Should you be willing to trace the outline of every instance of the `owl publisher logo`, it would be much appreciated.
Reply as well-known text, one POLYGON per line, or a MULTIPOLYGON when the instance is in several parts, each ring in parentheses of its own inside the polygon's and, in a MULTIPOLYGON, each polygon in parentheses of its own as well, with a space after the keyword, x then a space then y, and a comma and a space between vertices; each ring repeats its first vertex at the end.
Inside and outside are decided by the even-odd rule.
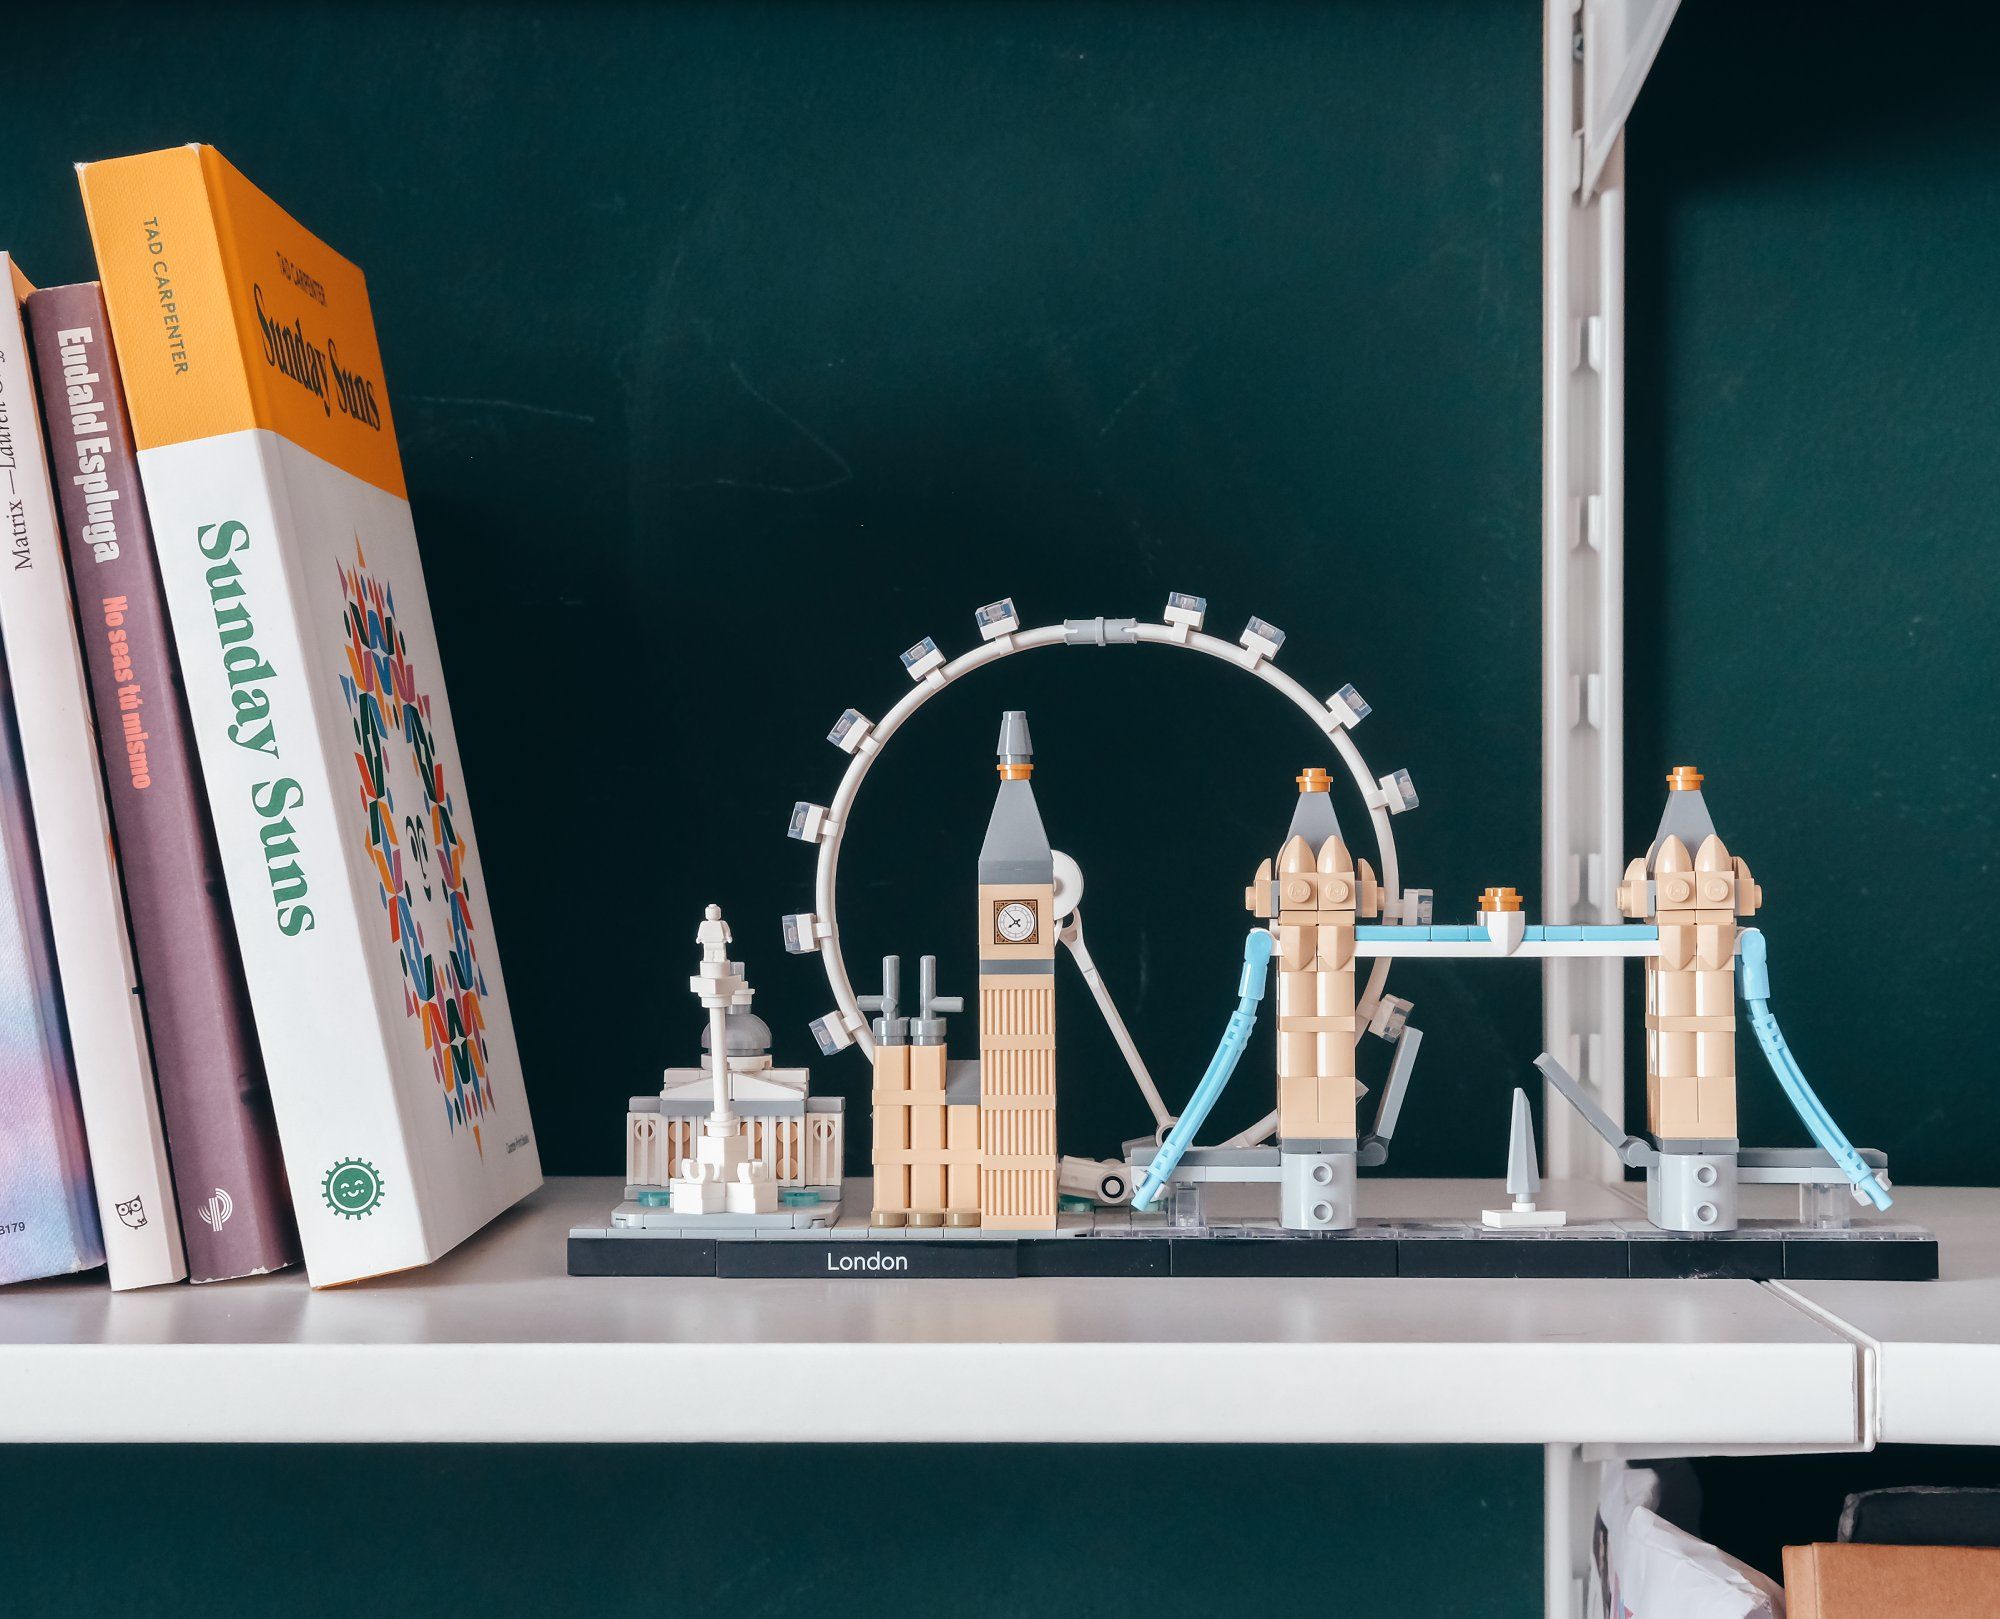
POLYGON ((142 1197, 135 1197, 129 1200, 114 1202, 114 1208, 122 1224, 131 1229, 137 1230, 145 1227, 148 1223, 142 1197))
POLYGON ((362 1159, 350 1158, 336 1161, 325 1174, 322 1183, 323 1198, 329 1208, 341 1218, 359 1219, 373 1212, 383 1199, 384 1187, 381 1177, 373 1165, 362 1159))
POLYGON ((219 1185, 198 1211, 200 1219, 212 1229, 219 1232, 222 1226, 230 1219, 233 1212, 233 1201, 226 1190, 219 1185))

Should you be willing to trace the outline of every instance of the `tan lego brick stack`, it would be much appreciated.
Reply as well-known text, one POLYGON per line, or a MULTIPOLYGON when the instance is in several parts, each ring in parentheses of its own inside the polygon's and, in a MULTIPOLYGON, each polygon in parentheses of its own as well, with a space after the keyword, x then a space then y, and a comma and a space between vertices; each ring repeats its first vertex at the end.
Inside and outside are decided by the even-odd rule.
MULTIPOLYGON (((1327 837, 1316 850, 1305 835, 1289 836, 1276 861, 1263 861, 1245 898, 1252 913, 1270 920, 1278 944, 1277 1043, 1279 1137, 1283 1140, 1351 1141, 1357 1137, 1355 930, 1358 918, 1380 915, 1380 887, 1367 860, 1356 861, 1338 834, 1327 837)), ((1298 777, 1301 794, 1326 794, 1327 772, 1313 766, 1298 777)))
POLYGON ((877 1039, 873 1059, 873 1149, 872 1154, 873 1196, 870 1225, 891 1228, 909 1224, 911 1208, 912 1056, 918 1048, 877 1039))
MULTIPOLYGON (((1745 861, 1732 856, 1719 836, 1710 831, 1692 852, 1682 838, 1666 831, 1650 855, 1631 862, 1619 891, 1620 909, 1626 916, 1658 924, 1661 951, 1645 970, 1648 1127, 1661 1140, 1734 1139, 1737 1135, 1735 1029, 1735 954, 1739 918, 1754 914, 1762 897, 1745 861)), ((1697 792, 1703 778, 1692 766, 1680 766, 1667 778, 1670 792, 1697 792)))
POLYGON ((908 1017, 899 1002, 900 960, 885 957, 882 995, 862 998, 861 1005, 883 1013, 875 1022, 874 1083, 874 1194, 870 1224, 885 1227, 937 1228, 947 1223, 978 1225, 977 1189, 964 1183, 978 1163, 977 1151, 967 1147, 968 1122, 961 1119, 956 1150, 948 1141, 950 1112, 976 1116, 977 1108, 949 1106, 946 1014, 963 1010, 963 1000, 936 994, 936 957, 921 957, 917 1016, 908 1017), (949 1177, 955 1169, 960 1176, 959 1201, 952 1204, 949 1177))
MULTIPOLYGON (((979 981, 981 1086, 979 1109, 981 1164, 980 1219, 987 1228, 1054 1229, 1057 1214, 1053 937, 1044 944, 998 945, 990 932, 981 965, 997 954, 1009 964, 1027 965, 1039 955, 1047 967, 1037 970, 982 974, 979 981)), ((1038 914, 1045 917, 1052 901, 1043 889, 1038 914)), ((1010 900, 1020 902, 1020 891, 1009 889, 1010 900)))
POLYGON ((938 1044, 914 1044, 910 1047, 909 1098, 909 1191, 910 1224, 921 1228, 943 1225, 945 1210, 946 1045, 938 1044))

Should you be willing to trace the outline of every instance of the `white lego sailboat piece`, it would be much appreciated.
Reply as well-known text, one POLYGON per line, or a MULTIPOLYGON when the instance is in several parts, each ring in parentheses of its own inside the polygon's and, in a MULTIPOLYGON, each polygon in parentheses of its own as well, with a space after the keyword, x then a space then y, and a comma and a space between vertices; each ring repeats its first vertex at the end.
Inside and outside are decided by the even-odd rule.
POLYGON ((1560 1227, 1566 1223, 1565 1211, 1537 1209, 1534 1199, 1541 1186, 1533 1135, 1532 1119, 1526 1092, 1517 1086, 1513 1095, 1506 1188, 1513 1200, 1508 1209, 1487 1209, 1482 1212, 1483 1223, 1489 1227, 1507 1229, 1542 1229, 1560 1227))

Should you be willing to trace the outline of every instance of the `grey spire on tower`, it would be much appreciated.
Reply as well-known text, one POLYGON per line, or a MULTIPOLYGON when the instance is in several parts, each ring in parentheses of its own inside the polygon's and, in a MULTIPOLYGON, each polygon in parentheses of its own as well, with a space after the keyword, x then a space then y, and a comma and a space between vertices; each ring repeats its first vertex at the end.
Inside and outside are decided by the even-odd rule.
POLYGON ((1660 849, 1669 836, 1678 837, 1689 854, 1695 854, 1708 838, 1715 835, 1715 828, 1701 791, 1703 775, 1692 766, 1677 766, 1668 777, 1669 790, 1657 830, 1646 857, 1646 866, 1649 873, 1653 870, 1660 849))
POLYGON ((1303 836, 1316 856, 1329 840, 1341 837, 1341 827, 1330 796, 1330 778, 1320 767, 1308 767, 1296 778, 1300 791, 1284 841, 1288 844, 1293 836, 1303 836))
POLYGON ((997 765, 1001 780, 977 866, 980 884, 1044 884, 1053 882, 1053 856, 1031 783, 1033 757, 1026 714, 1022 710, 1004 713, 997 749, 997 765))
POLYGON ((1025 711, 1005 711, 1003 716, 997 747, 998 762, 1002 765, 1032 764, 1033 750, 1025 711))

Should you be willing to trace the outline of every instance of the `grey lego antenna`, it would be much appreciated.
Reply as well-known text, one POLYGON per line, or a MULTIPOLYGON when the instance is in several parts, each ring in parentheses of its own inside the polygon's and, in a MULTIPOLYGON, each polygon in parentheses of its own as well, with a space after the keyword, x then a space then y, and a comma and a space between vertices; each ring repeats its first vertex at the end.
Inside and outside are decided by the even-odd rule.
POLYGON ((893 955, 883 957, 882 970, 883 989, 879 994, 857 997, 857 1006, 864 1011, 874 1011, 880 1014, 873 1022, 873 1031, 877 1040, 884 1045, 903 1045, 909 1043, 909 1020, 900 1014, 900 957, 893 955))
POLYGON ((1526 1092, 1517 1086, 1513 1091, 1506 1189, 1512 1198, 1511 1207, 1502 1210, 1488 1209, 1482 1212, 1483 1223, 1492 1228, 1548 1228, 1561 1226, 1567 1221, 1564 1211, 1537 1209, 1534 1199, 1541 1186, 1534 1142, 1532 1117, 1526 1092))
POLYGON ((964 1011, 964 1000, 961 996, 941 997, 935 993, 937 958, 931 954, 920 957, 919 1002, 918 1018, 908 1024, 909 1040, 911 1044, 923 1046, 943 1045, 946 1038, 945 1014, 958 1014, 964 1011))

